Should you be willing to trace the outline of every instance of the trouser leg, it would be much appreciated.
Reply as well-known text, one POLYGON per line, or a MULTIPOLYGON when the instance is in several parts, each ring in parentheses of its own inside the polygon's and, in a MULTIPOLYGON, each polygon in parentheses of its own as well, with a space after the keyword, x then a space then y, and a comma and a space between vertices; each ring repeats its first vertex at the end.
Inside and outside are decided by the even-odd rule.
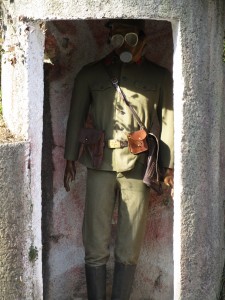
POLYGON ((117 175, 121 193, 119 201, 118 213, 117 236, 115 248, 115 265, 113 282, 112 297, 113 300, 129 300, 133 283, 136 266, 140 252, 145 230, 147 217, 149 198, 149 189, 144 185, 142 181, 144 169, 144 165, 137 164, 133 170, 117 175))
POLYGON ((113 211, 115 203, 115 195, 116 173, 114 172, 100 171, 88 169, 87 178, 87 183, 86 198, 84 218, 83 227, 83 240, 85 251, 85 262, 87 265, 95 267, 103 265, 107 263, 109 256, 109 243, 111 235, 111 223, 113 211))
POLYGON ((123 172, 118 179, 120 186, 121 193, 119 201, 118 210, 118 214, 117 235, 115 249, 115 260, 122 263, 130 265, 136 265, 138 260, 144 236, 145 232, 149 202, 149 188, 142 182, 143 174, 145 169, 144 165, 140 164, 136 164, 135 168, 128 172, 123 172))
POLYGON ((106 266, 109 256, 109 244, 111 233, 111 223, 115 200, 115 178, 116 180, 115 172, 110 172, 91 170, 89 168, 87 175, 87 183, 86 198, 83 228, 83 240, 85 251, 85 268, 88 296, 88 300, 102 300, 106 299, 106 266))
MULTIPOLYGON (((120 173, 91 170, 88 170, 85 212, 83 227, 83 239, 85 250, 85 258, 86 266, 91 268, 103 266, 107 263, 109 256, 109 245, 111 230, 111 223, 113 211, 115 203, 115 192, 118 187, 120 190, 120 195, 118 211, 118 230, 115 249, 115 267, 113 289, 113 298, 123 300, 129 299, 133 280, 136 266, 143 238, 147 214, 148 202, 148 190, 142 182, 144 167, 138 163, 134 170, 128 172, 120 173)), ((91 275, 90 283, 87 279, 88 286, 92 286, 93 278, 91 275)))
POLYGON ((88 300, 105 300, 106 298, 106 265, 104 265, 96 267, 85 265, 85 269, 87 288, 88 300))

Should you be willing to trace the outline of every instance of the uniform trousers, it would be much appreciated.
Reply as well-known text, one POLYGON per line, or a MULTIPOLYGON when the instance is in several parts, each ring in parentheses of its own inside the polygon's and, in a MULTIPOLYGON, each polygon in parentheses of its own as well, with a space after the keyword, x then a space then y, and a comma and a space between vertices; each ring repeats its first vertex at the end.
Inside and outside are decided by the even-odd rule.
POLYGON ((134 169, 121 173, 113 171, 105 171, 92 169, 88 169, 87 174, 87 184, 85 208, 83 226, 83 240, 85 251, 85 263, 90 266, 96 267, 106 264, 110 256, 109 247, 111 238, 112 218, 116 201, 118 199, 118 213, 117 230, 114 253, 115 261, 125 264, 133 265, 137 263, 145 231, 149 199, 149 189, 142 181, 143 175, 146 167, 140 163, 136 163, 134 169))

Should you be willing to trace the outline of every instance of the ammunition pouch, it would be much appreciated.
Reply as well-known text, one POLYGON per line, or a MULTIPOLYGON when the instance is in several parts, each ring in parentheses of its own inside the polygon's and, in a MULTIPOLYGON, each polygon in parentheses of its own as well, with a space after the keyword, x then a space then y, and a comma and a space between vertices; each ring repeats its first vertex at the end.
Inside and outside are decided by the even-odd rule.
POLYGON ((128 145, 130 152, 134 154, 138 154, 144 152, 148 150, 148 144, 146 139, 147 135, 146 131, 143 129, 136 131, 128 134, 128 145))

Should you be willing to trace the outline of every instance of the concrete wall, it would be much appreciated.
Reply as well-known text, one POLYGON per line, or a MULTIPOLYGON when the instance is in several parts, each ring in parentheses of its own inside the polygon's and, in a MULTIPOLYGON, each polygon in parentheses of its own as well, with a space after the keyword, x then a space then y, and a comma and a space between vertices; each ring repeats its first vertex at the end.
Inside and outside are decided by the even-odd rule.
MULTIPOLYGON (((174 209, 174 299, 217 299, 219 293, 220 281, 224 259, 224 247, 223 226, 224 222, 223 205, 225 190, 223 179, 225 177, 224 158, 224 77, 222 62, 222 44, 224 28, 224 0, 210 1, 184 1, 139 1, 135 0, 125 1, 36 1, 18 0, 10 1, 3 0, 6 15, 14 19, 16 30, 22 25, 29 25, 28 39, 24 38, 29 50, 26 54, 26 64, 20 67, 35 75, 33 80, 25 81, 25 86, 18 86, 15 96, 20 95, 24 90, 29 92, 18 98, 11 95, 9 99, 15 99, 15 105, 20 106, 24 99, 28 100, 28 121, 25 117, 18 131, 31 141, 33 148, 31 163, 33 169, 31 187, 33 200, 37 197, 35 203, 37 220, 36 227, 33 231, 38 237, 38 247, 41 247, 40 234, 40 190, 41 143, 43 91, 42 76, 41 72, 43 43, 41 20, 52 20, 95 19, 120 17, 127 18, 164 19, 172 22, 174 38, 174 64, 173 68, 174 82, 175 130, 175 186, 174 209), (27 18, 36 19, 35 23, 27 23, 27 18)), ((55 273, 58 277, 58 286, 65 286, 65 282, 60 281, 61 268, 76 275, 76 291, 84 295, 84 291, 79 289, 83 282, 82 263, 75 260, 83 255, 79 237, 80 223, 75 225, 74 240, 67 241, 65 237, 71 222, 81 213, 82 207, 83 187, 80 191, 75 187, 73 192, 78 204, 76 205, 67 194, 68 209, 64 210, 61 200, 65 197, 61 181, 64 164, 62 157, 63 149, 59 150, 63 137, 52 126, 55 147, 53 151, 53 165, 55 169, 53 176, 53 189, 55 209, 51 221, 64 213, 65 218, 59 218, 58 227, 52 228, 52 232, 63 232, 63 246, 68 245, 55 273), (75 250, 74 263, 75 268, 71 271, 67 263, 71 258, 70 246, 74 242, 77 246, 75 250), (70 213, 75 210, 75 204, 78 209, 75 216, 70 213)), ((49 271, 53 262, 57 261, 57 245, 61 235, 52 235, 51 254, 49 260, 49 271)), ((63 89, 65 98, 69 97, 70 89, 63 65, 59 73, 64 79, 64 85, 50 87, 50 94, 53 88, 63 89)), ((148 297, 159 300, 160 286, 158 294, 150 294, 151 290, 143 291, 144 295, 140 295, 141 285, 136 281, 137 291, 133 299, 148 297)), ((143 252, 144 261, 140 262, 139 273, 152 263, 151 257, 143 252)), ((150 223, 159 230, 157 237, 165 230, 160 231, 156 220, 151 216, 150 223)), ((76 185, 82 188, 85 174, 81 172, 81 176, 76 185)), ((33 285, 41 287, 41 272, 37 274, 38 281, 33 285)), ((13 117, 6 113, 7 124, 13 123, 13 117)), ((139 280, 149 282, 145 271, 139 280)), ((85 60, 96 58, 85 51, 85 60)), ((60 111, 51 115, 57 119, 62 115, 60 111)), ((153 257, 152 258, 158 267, 163 262, 162 257, 160 263, 153 257)), ((161 275, 152 285, 160 283, 161 275)), ((62 119, 62 129, 65 125, 67 119, 62 119)), ((92 43, 99 38, 90 36, 92 43)), ((158 244, 152 237, 153 246, 158 244)), ((81 27, 81 32, 90 32, 81 27)), ((42 299, 40 293, 35 299, 42 299)), ((69 287, 72 294, 74 286, 69 287)), ((155 214, 159 213, 159 205, 155 214)), ((168 220, 171 225, 171 215, 168 220)))
POLYGON ((29 143, 19 142, 21 143, 0 144, 0 197, 1 201, 0 218, 0 243, 1 247, 0 254, 0 298, 5 300, 8 299, 33 299, 33 288, 31 279, 33 275, 32 270, 33 261, 29 261, 29 252, 32 245, 32 240, 30 231, 32 204, 30 194, 29 178, 30 171, 28 165, 29 143))
MULTIPOLYGON (((224 221, 223 201, 225 195, 223 158, 224 138, 221 139, 221 131, 223 127, 224 103, 223 87, 224 83, 223 66, 221 62, 221 47, 224 25, 222 17, 224 7, 223 3, 209 1, 208 5, 204 4, 197 6, 181 19, 180 30, 183 70, 182 74, 184 79, 183 101, 178 100, 175 93, 175 149, 176 161, 175 168, 176 172, 175 177, 176 188, 175 193, 174 245, 175 281, 175 300, 182 295, 186 299, 199 299, 218 299, 219 281, 224 254, 224 233, 223 229, 224 221), (182 128, 178 129, 181 124, 182 128)), ((176 77, 175 79, 175 91, 179 92, 180 85, 176 87, 176 77)))
MULTIPOLYGON (((27 271, 29 275, 24 285, 24 290, 32 290, 28 294, 24 292, 26 299, 42 299, 42 259, 41 206, 42 199, 41 194, 41 162, 42 140, 43 116, 43 104, 44 86, 43 75, 44 33, 40 23, 36 22, 34 23, 23 20, 14 19, 4 10, 4 39, 2 61, 2 89, 3 115, 6 124, 14 136, 30 144, 28 149, 26 148, 23 153, 18 149, 20 152, 19 157, 13 161, 14 157, 7 156, 7 151, 5 151, 5 155, 6 162, 14 163, 7 172, 11 174, 5 182, 5 190, 10 190, 14 184, 14 197, 23 205, 18 213, 22 216, 27 216, 22 227, 16 228, 21 238, 17 240, 18 244, 13 242, 14 247, 19 246, 15 250, 20 259, 19 249, 23 247, 26 254, 31 244, 37 251, 37 258, 33 264, 28 265, 23 269, 24 277, 27 271), (25 190, 29 188, 25 194, 18 194, 23 185, 25 190), (20 166, 22 162, 26 162, 27 167, 21 168, 20 166), (27 207, 26 195, 31 200, 27 207)), ((6 208, 10 211, 15 211, 13 197, 6 208)), ((8 282, 8 289, 10 290, 12 282, 8 282)), ((8 268, 7 261, 4 261, 5 268, 8 268)), ((1 286, 0 288, 0 299, 1 297, 1 286)))

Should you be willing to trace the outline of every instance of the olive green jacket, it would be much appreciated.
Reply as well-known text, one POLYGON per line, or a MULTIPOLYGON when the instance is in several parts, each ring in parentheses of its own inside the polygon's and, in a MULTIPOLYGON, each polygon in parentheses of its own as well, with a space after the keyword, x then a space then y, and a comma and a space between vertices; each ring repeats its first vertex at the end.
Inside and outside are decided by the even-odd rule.
MULTIPOLYGON (((77 161, 79 153, 79 131, 84 125, 89 112, 92 117, 94 127, 105 131, 105 139, 123 140, 127 140, 127 134, 140 129, 131 112, 115 89, 111 82, 110 77, 106 70, 117 77, 119 83, 127 98, 148 130, 151 130, 152 122, 154 113, 157 113, 161 128, 159 160, 162 167, 168 168, 173 168, 173 108, 172 79, 170 73, 165 69, 148 61, 144 57, 139 63, 122 63, 115 55, 111 55, 100 61, 87 65, 79 72, 75 80, 67 128, 65 151, 65 159, 77 161)), ((121 172, 131 170, 137 161, 144 163, 146 159, 146 153, 135 155, 130 153, 128 147, 116 149, 110 149, 105 146, 103 163, 100 169, 105 170, 121 172)), ((91 160, 87 153, 84 153, 80 160, 87 167, 92 168, 91 160)))

